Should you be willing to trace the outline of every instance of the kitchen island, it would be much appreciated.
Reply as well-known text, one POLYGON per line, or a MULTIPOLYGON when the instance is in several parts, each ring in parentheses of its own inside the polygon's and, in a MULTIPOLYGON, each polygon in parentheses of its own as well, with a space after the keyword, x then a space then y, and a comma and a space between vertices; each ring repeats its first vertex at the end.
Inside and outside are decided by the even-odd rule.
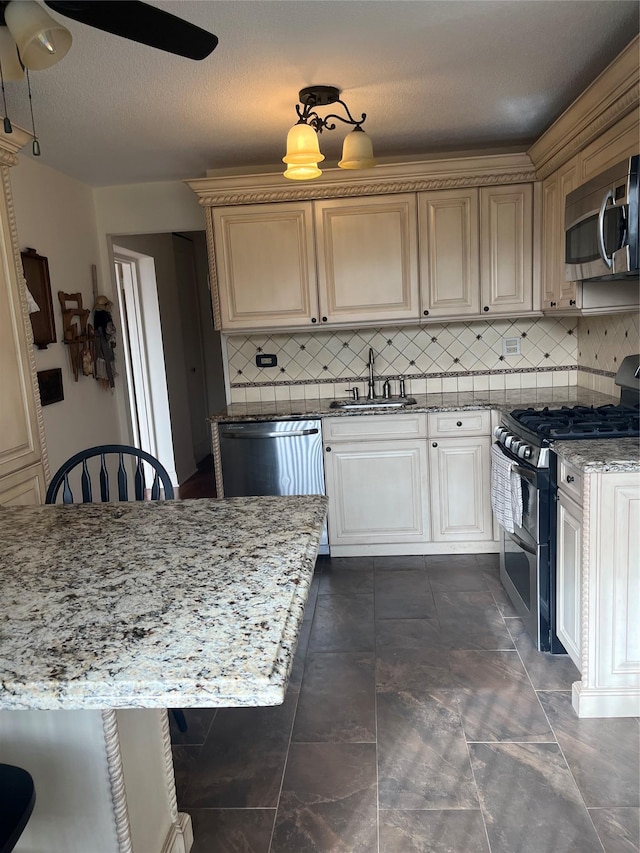
POLYGON ((184 853, 191 845, 190 818, 177 812, 166 708, 272 705, 283 701, 326 512, 326 497, 291 497, 3 508, 0 512, 0 539, 3 545, 0 572, 3 594, 3 617, 0 638, 0 758, 24 767, 35 777, 37 806, 21 841, 25 848, 56 853, 184 853))

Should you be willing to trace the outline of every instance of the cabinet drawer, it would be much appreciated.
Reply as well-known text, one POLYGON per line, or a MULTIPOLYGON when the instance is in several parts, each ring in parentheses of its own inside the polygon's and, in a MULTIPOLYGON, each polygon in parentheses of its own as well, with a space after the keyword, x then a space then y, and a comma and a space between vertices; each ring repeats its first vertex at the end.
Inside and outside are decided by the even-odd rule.
POLYGON ((581 506, 583 503, 583 489, 584 477, 583 472, 564 460, 560 459, 558 469, 558 488, 565 494, 569 496, 581 506))
POLYGON ((478 411, 438 412, 428 415, 428 428, 429 438, 445 437, 491 435, 491 410, 480 410, 478 411))
POLYGON ((426 437, 427 433, 426 414, 412 412, 395 415, 388 415, 346 416, 323 419, 323 437, 325 441, 333 441, 376 438, 393 438, 400 439, 407 438, 426 437))

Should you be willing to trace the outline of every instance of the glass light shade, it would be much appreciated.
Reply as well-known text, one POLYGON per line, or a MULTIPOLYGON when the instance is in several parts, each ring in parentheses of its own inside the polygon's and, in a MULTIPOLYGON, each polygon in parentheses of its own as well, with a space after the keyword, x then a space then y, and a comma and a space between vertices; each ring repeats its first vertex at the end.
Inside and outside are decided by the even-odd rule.
POLYGON ((316 131, 309 125, 305 123, 298 123, 291 128, 287 136, 287 149, 285 157, 282 158, 284 163, 295 165, 305 165, 319 162, 325 159, 320 152, 318 139, 316 131))
POLYGON ((5 22, 17 46, 22 63, 30 70, 43 70, 53 65, 63 58, 71 47, 72 39, 70 32, 55 20, 34 0, 12 0, 5 9, 5 22))
POLYGON ((338 164, 339 167, 345 169, 361 169, 370 168, 376 165, 376 161, 373 156, 372 143, 370 137, 360 128, 356 128, 344 138, 342 155, 342 159, 338 164))
POLYGON ((17 81, 24 79, 24 70, 19 59, 16 44, 7 27, 0 25, 0 61, 3 77, 5 81, 17 81))
POLYGON ((310 180, 319 177, 322 173, 315 162, 310 162, 305 164, 295 164, 289 165, 285 172, 283 173, 286 178, 293 180, 310 180))

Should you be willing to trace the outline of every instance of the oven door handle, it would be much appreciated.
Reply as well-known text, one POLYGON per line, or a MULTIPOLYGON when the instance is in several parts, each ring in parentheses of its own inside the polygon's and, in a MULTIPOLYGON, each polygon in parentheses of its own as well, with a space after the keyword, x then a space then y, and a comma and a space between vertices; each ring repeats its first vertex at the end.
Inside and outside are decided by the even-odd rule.
POLYGON ((537 554, 536 548, 533 547, 526 543, 519 537, 514 533, 507 534, 515 541, 517 545, 525 551, 532 555, 536 556, 537 554))
POLYGON ((513 469, 515 473, 524 478, 530 481, 535 484, 536 482, 536 474, 533 472, 520 466, 516 465, 513 469))

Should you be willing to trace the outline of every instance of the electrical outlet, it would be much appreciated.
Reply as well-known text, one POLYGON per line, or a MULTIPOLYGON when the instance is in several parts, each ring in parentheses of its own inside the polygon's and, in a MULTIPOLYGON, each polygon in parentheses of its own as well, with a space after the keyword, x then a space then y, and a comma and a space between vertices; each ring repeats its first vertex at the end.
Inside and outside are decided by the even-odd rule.
POLYGON ((519 355, 521 354, 521 337, 503 337, 502 342, 502 353, 504 357, 519 355))
POLYGON ((260 353, 256 355, 256 366, 261 367, 277 367, 277 356, 274 354, 268 354, 260 353))

